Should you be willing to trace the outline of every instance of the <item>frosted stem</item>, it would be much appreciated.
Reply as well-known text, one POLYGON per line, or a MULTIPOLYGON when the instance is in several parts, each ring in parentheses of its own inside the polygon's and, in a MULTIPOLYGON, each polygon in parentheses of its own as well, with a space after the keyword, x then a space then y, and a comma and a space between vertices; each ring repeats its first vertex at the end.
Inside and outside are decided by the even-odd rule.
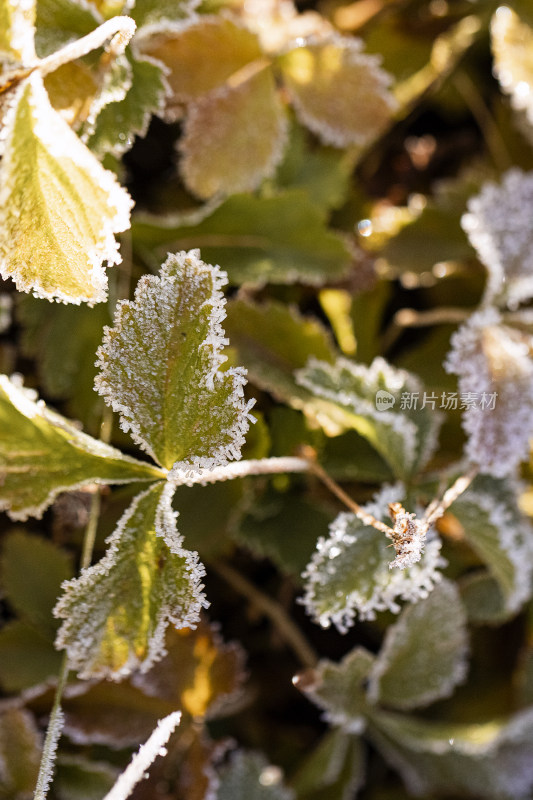
POLYGON ((58 743, 61 733, 64 719, 60 704, 62 695, 68 676, 68 662, 66 654, 63 659, 54 699, 54 703, 49 720, 47 732, 44 744, 34 798, 34 800, 45 800, 50 783, 52 779, 58 743))
POLYGON ((53 72, 59 67, 83 56, 104 45, 107 40, 112 39, 109 48, 113 55, 118 55, 122 53, 136 30, 136 24, 130 17, 122 16, 117 16, 105 22, 89 34, 77 40, 70 43, 58 51, 40 60, 36 66, 43 75, 53 72))
POLYGON ((445 512, 460 495, 465 491, 475 478, 479 472, 479 467, 475 466, 470 469, 468 473, 457 478, 450 488, 445 492, 440 501, 434 500, 426 509, 424 516, 424 520, 429 526, 442 516, 445 512))
POLYGON ((308 472, 311 468, 310 463, 306 458, 290 457, 274 457, 255 460, 243 460, 212 469, 202 469, 195 471, 181 467, 172 469, 167 477, 174 486, 184 485, 191 486, 195 484, 204 485, 249 476, 299 472, 308 472))
POLYGON ((127 768, 119 777, 109 793, 105 796, 104 800, 124 800, 129 796, 136 785, 146 777, 146 771, 152 764, 158 755, 165 755, 164 746, 179 723, 181 716, 181 712, 173 712, 158 722, 158 724, 146 742, 133 757, 127 768))

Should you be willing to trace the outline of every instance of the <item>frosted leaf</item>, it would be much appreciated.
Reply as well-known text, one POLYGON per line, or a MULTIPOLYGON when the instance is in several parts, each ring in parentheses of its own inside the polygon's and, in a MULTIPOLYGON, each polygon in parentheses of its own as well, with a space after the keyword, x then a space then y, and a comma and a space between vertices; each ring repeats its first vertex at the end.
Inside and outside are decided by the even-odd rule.
POLYGON ((392 79, 380 66, 379 56, 361 53, 362 44, 361 40, 335 35, 327 37, 311 37, 303 45, 295 47, 282 55, 278 60, 286 86, 299 119, 326 143, 339 147, 367 145, 381 133, 390 121, 396 107, 396 102, 388 89, 392 79))
POLYGON ((316 668, 307 670, 296 677, 293 682, 313 702, 324 711, 323 719, 332 725, 341 727, 346 733, 361 733, 365 726, 365 715, 367 707, 365 683, 374 663, 374 656, 362 647, 357 647, 352 650, 337 664, 328 660, 321 660, 316 668))
POLYGON ((107 278, 102 263, 105 259, 110 266, 121 262, 114 234, 128 228, 132 201, 111 172, 105 170, 57 112, 51 106, 40 75, 35 71, 17 90, 16 99, 6 115, 4 153, 0 166, 0 272, 4 278, 13 278, 21 291, 32 291, 39 297, 75 303, 86 301, 91 305, 106 298, 107 278))
POLYGON ((487 476, 476 478, 475 482, 449 509, 462 526, 464 539, 472 547, 487 566, 491 574, 498 584, 502 594, 504 610, 509 614, 515 614, 531 595, 533 571, 533 528, 528 518, 520 512, 517 501, 518 490, 510 481, 496 480, 487 476))
POLYGON ((500 184, 489 182, 484 185, 479 195, 470 199, 467 205, 468 211, 462 218, 461 223, 471 242, 488 271, 488 279, 484 297, 484 302, 515 306, 533 296, 533 235, 531 231, 530 218, 533 211, 533 172, 526 173, 514 167, 505 173, 500 184))
POLYGON ((120 680, 138 668, 144 671, 165 654, 164 633, 169 622, 177 628, 191 627, 198 621, 201 608, 206 606, 201 581, 204 571, 195 553, 183 549, 171 506, 172 487, 161 481, 135 498, 120 520, 115 531, 108 540, 108 548, 103 560, 83 571, 79 578, 63 583, 64 592, 53 613, 64 621, 56 638, 56 648, 66 649, 71 667, 76 670, 81 678, 104 677, 120 680))
POLYGON ((503 91, 510 96, 513 108, 520 112, 525 112, 529 124, 533 126, 533 30, 515 11, 508 7, 500 6, 492 17, 491 26, 492 47, 494 60, 493 71, 503 91))
POLYGON ((529 800, 533 783, 533 762, 531 758, 531 740, 533 733, 533 710, 528 708, 507 718, 472 724, 436 723, 403 715, 381 712, 375 715, 370 733, 373 743, 392 766, 400 772, 409 792, 415 795, 438 795, 483 798, 490 800, 529 800))
POLYGON ((28 798, 33 796, 38 773, 42 747, 41 735, 33 715, 24 708, 10 707, 5 707, 0 716, 0 783, 2 795, 6 798, 28 798))
POLYGON ((111 152, 117 156, 130 149, 133 144, 135 136, 143 137, 147 131, 152 114, 162 114, 166 97, 169 90, 161 65, 145 58, 137 59, 127 53, 131 70, 131 86, 123 98, 108 103, 95 117, 86 133, 88 147, 101 156, 111 152))
POLYGON ((518 330, 503 325, 501 316, 493 307, 474 313, 451 338, 452 347, 445 362, 446 371, 459 375, 458 385, 463 409, 463 426, 468 436, 466 454, 472 463, 479 465, 480 471, 500 478, 513 473, 518 465, 529 453, 529 439, 533 433, 533 362, 529 355, 533 342, 532 337, 518 330))
POLYGON ((353 800, 364 782, 366 757, 364 745, 357 735, 347 734, 340 728, 334 728, 327 731, 313 750, 306 755, 303 766, 299 768, 291 783, 299 798, 318 797, 324 800, 353 800))
POLYGON ((369 367, 340 357, 334 365, 311 359, 306 367, 296 373, 296 381, 316 396, 328 399, 344 410, 351 419, 353 428, 368 440, 390 465, 398 477, 410 476, 426 463, 435 448, 441 417, 438 411, 433 410, 430 403, 423 407, 425 394, 419 381, 415 376, 403 370, 392 367, 384 359, 377 357, 369 367))
POLYGON ((29 516, 40 517, 45 509, 52 503, 59 493, 93 483, 124 483, 141 480, 156 480, 163 477, 161 471, 151 465, 124 455, 118 450, 83 433, 70 422, 46 407, 44 403, 30 398, 24 390, 6 376, 0 376, 0 509, 7 510, 11 518, 24 520, 29 516))
POLYGON ((149 56, 165 66, 168 71, 168 80, 172 93, 169 99, 170 107, 177 104, 188 103, 215 89, 222 87, 232 76, 248 64, 260 58, 262 54, 257 37, 238 22, 223 15, 201 15, 173 25, 166 24, 146 28, 140 31, 135 40, 136 52, 149 56))
MULTIPOLYGON (((400 610, 399 600, 413 602, 426 597, 441 579, 440 568, 447 564, 440 554, 441 543, 433 531, 429 530, 423 556, 415 565, 403 570, 390 570, 391 553, 389 540, 383 533, 366 525, 352 513, 341 513, 330 526, 329 537, 319 539, 315 553, 302 576, 305 580, 305 594, 301 601, 314 620, 327 629, 332 623, 344 634, 354 623, 356 619, 374 619, 377 611, 389 610, 397 614, 400 610)), ((388 521, 388 503, 402 499, 400 487, 386 487, 372 502, 363 506, 364 510, 379 520, 388 521)))
POLYGON ((114 328, 106 328, 103 343, 99 349, 97 366, 102 370, 95 380, 96 389, 110 406, 121 415, 121 427, 163 466, 170 469, 175 463, 177 468, 210 469, 238 458, 249 424, 251 403, 244 400, 245 371, 236 367, 221 371, 219 366, 227 359, 220 352, 227 343, 221 324, 225 316, 225 300, 220 289, 226 282, 226 275, 218 268, 201 262, 199 251, 169 255, 158 276, 145 276, 138 282, 134 301, 122 301, 117 305, 114 328))
POLYGON ((181 156, 180 169, 184 180, 189 189, 200 198, 207 199, 218 193, 229 194, 254 190, 264 178, 273 176, 275 168, 282 158, 287 136, 287 124, 271 71, 264 69, 234 86, 227 85, 204 96, 190 105, 179 145, 181 156))
POLYGON ((321 14, 315 11, 307 11, 299 13, 292 0, 248 0, 238 11, 248 28, 258 35, 263 49, 269 54, 275 55, 293 44, 296 39, 307 39, 313 36, 323 36, 330 35, 334 29, 330 22, 321 14))
POLYGON ((139 27, 151 25, 158 25, 161 23, 172 23, 186 18, 193 15, 194 11, 200 3, 200 0, 135 0, 134 7, 131 9, 130 14, 139 27))
POLYGON ((35 0, 0 0, 0 63, 5 60, 12 65, 28 65, 35 60, 34 37, 35 9, 35 0))
POLYGON ((465 679, 467 667, 468 643, 465 613, 455 584, 448 581, 442 581, 427 597, 404 609, 396 623, 387 629, 384 642, 370 672, 368 691, 369 699, 375 703, 400 709, 409 709, 427 705, 452 694, 455 687, 465 679))
POLYGON ((216 800, 295 800, 295 796, 292 790, 285 787, 282 781, 282 773, 279 768, 271 766, 262 754, 237 750, 233 755, 229 764, 221 770, 219 787, 216 796, 216 800))

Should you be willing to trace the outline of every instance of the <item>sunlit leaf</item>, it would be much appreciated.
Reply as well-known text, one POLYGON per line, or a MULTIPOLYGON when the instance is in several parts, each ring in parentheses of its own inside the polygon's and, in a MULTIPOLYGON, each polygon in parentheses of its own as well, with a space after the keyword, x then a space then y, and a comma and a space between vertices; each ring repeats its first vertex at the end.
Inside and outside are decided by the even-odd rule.
POLYGON ((145 136, 152 114, 157 114, 162 111, 165 97, 168 89, 161 66, 146 59, 136 59, 128 52, 128 57, 131 70, 131 86, 127 91, 123 99, 110 101, 97 115, 86 142, 91 150, 101 156, 110 153, 119 155, 129 149, 133 144, 135 136, 145 136))
POLYGON ((383 705, 401 709, 409 709, 427 705, 451 694, 456 686, 464 680, 466 674, 468 645, 466 626, 466 617, 455 583, 443 580, 427 597, 405 608, 396 623, 387 629, 384 642, 372 668, 369 679, 369 698, 383 705))
POLYGON ((451 343, 452 347, 445 363, 446 370, 459 376, 460 407, 463 411, 463 427, 468 436, 466 454, 471 461, 479 466, 481 472, 500 478, 512 474, 520 462, 528 457, 529 440, 533 432, 533 362, 529 355, 532 344, 532 337, 525 332, 506 326, 497 310, 491 307, 477 312, 452 336, 451 343))
POLYGON ((27 710, 12 708, 3 711, 0 715, 0 799, 5 800, 25 800, 32 797, 38 773, 41 754, 41 737, 33 717, 27 710))
POLYGON ((239 23, 224 16, 201 15, 171 27, 167 25, 141 31, 136 40, 136 47, 139 52, 159 61, 168 68, 168 81, 172 91, 171 104, 188 102, 224 85, 229 78, 250 62, 261 57, 261 50, 256 36, 239 23))
POLYGON ((164 655, 164 632, 169 622, 178 628, 194 625, 205 602, 202 592, 203 567, 198 564, 196 554, 183 549, 175 525, 175 515, 170 506, 170 494, 162 481, 136 497, 120 521, 115 531, 108 541, 108 548, 103 560, 83 571, 80 577, 63 584, 64 592, 53 612, 64 621, 58 633, 56 647, 67 650, 71 667, 77 670, 81 677, 109 677, 120 679, 139 667, 144 671, 164 655))
POLYGON ((320 741, 317 747, 310 753, 290 784, 302 800, 353 800, 364 779, 364 753, 362 743, 359 737, 346 734, 340 727, 327 732, 320 741))
POLYGON ((533 239, 528 222, 528 209, 533 201, 533 173, 525 173, 516 168, 506 171, 500 184, 485 183, 479 194, 468 201, 468 213, 463 216, 461 223, 471 242, 488 271, 488 279, 484 300, 488 302, 514 307, 533 296, 533 284, 532 271, 533 267, 532 244, 533 239))
POLYGON ((12 277, 21 291, 32 291, 41 297, 76 303, 83 301, 93 304, 106 298, 107 277, 101 263, 116 264, 121 260, 114 234, 127 228, 132 203, 128 194, 120 187, 113 174, 105 170, 51 106, 39 74, 35 72, 18 89, 17 100, 9 110, 5 123, 5 150, 0 166, 0 272, 4 278, 12 277))
POLYGON ((370 730, 372 740, 386 759, 402 776, 409 792, 415 795, 428 794, 441 794, 475 798, 482 797, 488 800, 525 800, 529 798, 533 780, 533 767, 531 759, 531 735, 533 723, 533 714, 530 708, 513 715, 507 719, 473 724, 436 723, 383 712, 375 715, 370 730))
POLYGON ((220 366, 226 359, 220 352, 227 343, 221 323, 225 316, 223 295, 220 290, 227 280, 221 269, 201 262, 199 251, 169 255, 158 277, 146 276, 139 281, 134 300, 119 303, 115 316, 115 327, 106 329, 103 346, 98 351, 100 372, 95 381, 96 388, 110 406, 121 414, 121 427, 164 467, 171 468, 177 461, 195 469, 225 464, 230 459, 238 459, 248 425, 250 404, 243 399, 245 372, 237 367, 220 372, 220 366))
POLYGON ((2 480, 0 487, 0 508, 7 510, 13 519, 25 519, 29 516, 40 516, 60 492, 93 483, 124 483, 141 480, 156 480, 162 477, 161 471, 151 465, 124 455, 119 451, 83 433, 64 418, 49 409, 41 402, 35 402, 28 392, 14 384, 5 376, 0 376, 0 473, 2 480))
POLYGON ((88 34, 103 22, 103 18, 93 3, 76 0, 36 0, 36 21, 35 44, 38 56, 42 58, 56 51, 69 42, 88 34))
POLYGON ((81 61, 74 61, 63 65, 45 77, 44 84, 53 108, 60 113, 64 120, 72 127, 77 129, 89 116, 94 99, 99 89, 95 73, 81 61))
POLYGON ((234 754, 230 762, 220 773, 220 782, 216 796, 217 800, 294 800, 294 793, 283 785, 281 769, 270 765, 263 755, 256 753, 246 752, 238 750, 234 754))
POLYGON ((500 83, 502 90, 511 97, 511 104, 516 110, 525 112, 528 122, 533 125, 533 29, 511 8, 504 5, 496 9, 491 25, 492 47, 494 59, 494 73, 500 83))
POLYGON ((179 145, 181 155, 180 168, 184 181, 192 192, 201 198, 207 199, 219 193, 229 194, 253 190, 265 177, 271 177, 282 156, 286 138, 286 122, 281 104, 278 99, 272 72, 264 69, 233 86, 227 85, 209 93, 190 105, 179 145))
POLYGON ((531 555, 531 541, 533 533, 530 522, 520 511, 517 504, 517 497, 512 485, 504 481, 484 477, 477 479, 473 486, 455 501, 450 510, 462 526, 464 539, 476 552, 486 565, 493 578, 497 581, 503 600, 503 610, 511 614, 516 613, 531 595, 533 566, 531 555))
POLYGON ((0 563, 0 580, 3 595, 17 615, 43 633, 53 636, 58 625, 51 614, 62 582, 72 577, 73 571, 71 560, 67 553, 44 538, 19 531, 14 531, 4 539, 0 563), (28 573, 32 575, 32 581, 27 580, 28 573))
POLYGON ((165 641, 166 654, 148 673, 136 673, 132 678, 133 685, 142 690, 145 695, 166 700, 171 708, 178 708, 197 721, 224 715, 225 707, 232 704, 240 694, 244 677, 244 652, 237 643, 225 644, 217 628, 203 619, 196 629, 168 630, 165 641))
POLYGON ((182 218, 165 220, 141 218, 134 223, 134 246, 161 254, 174 250, 200 247, 204 258, 218 264, 227 272, 231 284, 262 285, 266 283, 293 283, 297 281, 308 284, 316 284, 326 280, 336 280, 346 275, 354 259, 354 254, 346 240, 326 227, 325 214, 312 203, 304 190, 289 190, 273 197, 257 197, 247 194, 232 196, 199 221, 182 218))
POLYGON ((341 147, 352 145, 366 145, 380 134, 391 120, 396 104, 389 91, 390 77, 379 65, 381 60, 376 56, 362 53, 362 41, 346 37, 334 36, 324 39, 318 38, 288 51, 278 61, 298 118, 326 143, 341 147))
MULTIPOLYGON (((307 611, 322 627, 327 628, 333 623, 342 634, 354 624, 356 619, 374 619, 377 611, 388 610, 399 614, 399 600, 414 602, 427 596, 442 577, 438 569, 446 564, 440 555, 440 540, 429 535, 425 545, 425 551, 420 561, 407 569, 390 569, 391 556, 390 543, 383 533, 365 525, 353 514, 341 513, 331 525, 328 538, 319 538, 315 552, 303 575, 305 591, 302 601, 307 611)), ((374 501, 365 505, 364 509, 378 519, 390 522, 387 503, 402 501, 400 487, 386 487, 374 501)))
POLYGON ((35 52, 33 43, 35 15, 35 2, 17 2, 17 0, 0 0, 0 61, 14 62, 11 66, 22 64, 27 65, 35 59, 35 52))
POLYGON ((137 24, 138 27, 150 25, 156 25, 163 22, 173 22, 180 21, 190 16, 199 3, 199 0, 135 0, 135 6, 131 9, 130 14, 137 24))
POLYGON ((379 356, 369 367, 340 358, 332 365, 312 358, 306 367, 296 373, 296 381, 315 396, 329 401, 340 408, 345 413, 347 422, 362 436, 366 438, 390 465, 398 477, 405 477, 414 473, 426 463, 435 449, 441 414, 435 409, 437 398, 435 394, 425 391, 416 376, 391 366, 379 356))
POLYGON ((361 647, 356 647, 347 654, 339 664, 325 660, 320 661, 316 668, 307 670, 296 677, 296 686, 300 689, 320 708, 324 711, 323 718, 332 725, 341 727, 346 733, 359 733, 364 729, 367 706, 366 693, 366 681, 372 669, 374 657, 370 652, 361 647))

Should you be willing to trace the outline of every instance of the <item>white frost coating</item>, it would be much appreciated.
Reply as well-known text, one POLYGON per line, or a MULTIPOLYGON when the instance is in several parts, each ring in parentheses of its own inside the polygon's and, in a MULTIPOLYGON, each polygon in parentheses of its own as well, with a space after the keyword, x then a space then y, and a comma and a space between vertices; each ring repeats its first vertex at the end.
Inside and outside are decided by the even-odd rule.
POLYGON ((467 206, 469 212, 462 216, 461 224, 488 271, 488 278, 484 298, 486 304, 493 302, 514 307, 533 296, 533 236, 531 222, 533 214, 533 172, 526 173, 514 167, 505 173, 500 184, 485 183, 479 195, 470 199, 467 206))
POLYGON ((11 212, 11 195, 16 169, 14 161, 17 142, 15 127, 18 103, 14 103, 9 110, 5 123, 4 155, 0 164, 0 273, 4 279, 13 278, 19 291, 32 291, 38 297, 76 304, 86 301, 91 305, 105 300, 107 295, 107 277, 101 263, 107 260, 109 267, 122 261, 114 234, 126 230, 130 224, 130 213, 133 202, 126 190, 121 187, 113 173, 104 169, 94 156, 51 105, 41 76, 35 71, 22 85, 18 94, 19 103, 27 91, 33 119, 33 134, 51 157, 68 166, 69 161, 74 168, 84 172, 85 176, 108 195, 107 206, 99 218, 91 221, 98 233, 86 254, 91 268, 88 281, 92 286, 92 291, 85 296, 73 297, 64 293, 59 285, 53 293, 44 288, 39 279, 28 279, 24 274, 24 265, 14 272, 9 269, 6 257, 11 244, 7 236, 7 225, 11 212))
POLYGON ((57 750, 58 744, 64 724, 64 715, 61 708, 56 708, 51 716, 44 746, 41 764, 34 796, 34 800, 45 800, 50 783, 53 777, 54 765, 57 754, 57 750))
POLYGON ((273 457, 255 460, 246 460, 207 470, 192 471, 187 468, 183 468, 178 462, 168 474, 168 481, 175 487, 182 485, 191 486, 196 484, 205 485, 237 478, 258 475, 265 475, 294 472, 305 472, 310 470, 309 462, 305 459, 294 457, 273 457))
POLYGON ((429 524, 423 519, 417 519, 415 513, 408 513, 398 502, 389 504, 389 512, 394 522, 392 538, 397 557, 389 565, 390 569, 395 568, 404 569, 412 566, 420 560, 424 550, 429 524))
MULTIPOLYGON (((381 67, 382 57, 378 55, 361 52, 363 45, 362 40, 343 36, 335 33, 326 38, 320 35, 307 37, 304 47, 315 47, 336 45, 346 58, 348 69, 352 66, 366 69, 372 80, 373 94, 386 108, 391 116, 399 105, 389 89, 393 77, 381 67)), ((324 120, 319 111, 315 113, 313 104, 304 99, 289 84, 287 88, 297 116, 305 126, 319 137, 324 143, 341 148, 352 146, 365 146, 382 130, 374 126, 370 131, 365 128, 359 132, 343 127, 342 102, 339 107, 338 124, 334 126, 324 120)), ((344 91, 341 85, 340 92, 344 91)), ((333 96, 332 103, 336 100, 333 96)))
POLYGON ((466 447, 466 454, 472 463, 479 465, 480 471, 501 478, 514 473, 520 462, 529 456, 529 440, 533 433, 533 361, 529 355, 533 344, 533 337, 501 324, 502 318, 496 309, 489 307, 474 314, 451 338, 452 347, 444 364, 447 371, 459 375, 459 390, 462 395, 474 395, 479 402, 464 411, 463 426, 469 438, 466 447), (480 399, 483 395, 487 398, 496 393, 494 408, 480 406, 480 399))
MULTIPOLYGON (((507 587, 502 585, 506 610, 511 614, 518 612, 525 602, 530 598, 532 591, 533 565, 533 528, 528 518, 522 515, 518 508, 513 510, 491 493, 470 488, 458 502, 458 506, 462 502, 477 506, 487 514, 490 525, 498 532, 499 546, 512 565, 513 571, 513 585, 511 590, 507 587)), ((470 545, 476 550, 476 544, 475 539, 470 545)), ((466 536, 468 542, 468 530, 466 536)))
POLYGON ((55 645, 57 649, 67 649, 70 667, 76 670, 81 679, 98 678, 108 678, 119 681, 138 668, 142 672, 146 672, 165 655, 164 636, 167 625, 171 623, 177 628, 195 628, 201 609, 210 606, 204 595, 201 580, 205 574, 205 569, 198 559, 198 553, 181 548, 182 538, 178 533, 175 524, 177 514, 170 507, 172 496, 171 487, 166 486, 159 501, 155 519, 156 534, 162 537, 170 551, 186 561, 185 571, 188 582, 186 595, 182 597, 169 596, 162 602, 156 627, 149 638, 146 656, 141 663, 131 647, 127 660, 119 669, 113 670, 109 666, 92 664, 94 657, 98 658, 99 644, 105 628, 107 610, 97 592, 101 578, 108 578, 121 559, 129 539, 135 538, 136 530, 129 531, 128 526, 141 501, 152 491, 153 487, 138 495, 120 519, 114 532, 106 541, 108 546, 105 556, 96 564, 82 571, 79 577, 63 582, 62 587, 64 593, 54 608, 54 616, 65 619, 57 634, 55 645), (86 600, 77 600, 78 593, 81 597, 95 597, 95 604, 89 606, 86 600))
MULTIPOLYGON (((333 623, 341 633, 345 633, 354 623, 357 617, 362 620, 373 620, 378 611, 389 610, 397 614, 401 609, 399 601, 415 602, 427 596, 442 577, 439 569, 446 566, 446 562, 440 554, 441 541, 432 529, 428 532, 423 556, 417 563, 407 569, 390 570, 387 549, 372 563, 365 565, 365 578, 372 583, 364 592, 354 582, 346 591, 346 584, 350 584, 350 579, 341 575, 346 556, 362 534, 370 530, 374 536, 384 538, 381 533, 360 524, 353 513, 342 513, 330 524, 329 539, 319 538, 317 548, 302 576, 305 580, 305 594, 300 601, 305 607, 308 614, 323 627, 327 628, 333 623), (330 586, 338 576, 345 588, 330 586), (352 532, 349 528, 356 523, 352 532)), ((385 486, 371 503, 366 504, 363 509, 378 519, 386 520, 388 505, 403 498, 402 486, 385 486)))
MULTIPOLYGON (((137 285, 134 301, 122 301, 117 304, 114 328, 105 327, 103 343, 97 352, 98 359, 96 365, 101 371, 95 380, 95 388, 112 408, 121 415, 120 425, 157 462, 161 456, 161 450, 173 443, 179 435, 176 425, 192 424, 188 409, 200 402, 205 402, 205 415, 213 416, 232 409, 230 421, 221 420, 221 425, 229 425, 218 438, 227 437, 227 444, 219 444, 209 431, 210 440, 201 442, 211 453, 207 456, 192 454, 174 466, 176 471, 210 470, 238 458, 252 417, 249 412, 255 401, 245 402, 243 388, 246 382, 246 371, 241 368, 231 368, 222 373, 219 368, 227 358, 220 351, 229 343, 220 324, 225 318, 225 298, 220 290, 227 282, 227 275, 217 266, 208 265, 201 261, 199 250, 169 255, 158 276, 144 276, 137 285), (180 385, 181 397, 176 396, 177 388, 171 384, 178 379, 173 361, 172 337, 180 332, 180 314, 189 319, 194 312, 199 314, 209 308, 208 334, 195 353, 190 356, 194 372, 188 385, 180 385), (230 379, 233 387, 225 402, 225 410, 210 404, 210 393, 216 390, 221 382, 230 379), (168 419, 168 407, 177 400, 181 403, 180 412, 182 419, 168 419), (202 292, 210 292, 201 302, 202 292)), ((183 370, 192 368, 189 362, 183 364, 183 370)), ((202 421, 196 415, 194 425, 202 421)), ((184 342, 188 334, 183 330, 184 342)))
POLYGON ((20 55, 20 61, 21 65, 27 66, 34 62, 36 58, 34 43, 34 37, 35 29, 32 19, 34 12, 35 4, 35 0, 4 0, 11 9, 11 44, 13 51, 20 55))
MULTIPOLYGON (((14 407, 29 420, 39 417, 52 426, 65 432, 74 447, 93 456, 123 461, 127 464, 140 465, 137 460, 124 454, 119 450, 84 433, 63 417, 49 409, 42 400, 38 400, 34 390, 25 388, 19 381, 17 376, 8 377, 0 374, 0 394, 3 390, 14 407)), ((59 494, 65 491, 74 491, 90 484, 107 485, 107 481, 101 479, 98 475, 88 473, 82 481, 54 486, 42 503, 27 506, 15 511, 11 509, 9 500, 0 500, 0 510, 6 511, 11 519, 18 521, 24 521, 31 517, 40 519, 45 510, 51 505, 59 494)), ((132 478, 112 480, 114 484, 127 483, 132 482, 132 478)), ((9 466, 0 467, 0 492, 1 488, 2 472, 9 473, 9 466)), ((20 466, 14 466, 15 470, 20 472, 20 466)))
POLYGON ((173 732, 179 724, 181 719, 181 712, 176 711, 161 719, 145 744, 140 747, 138 753, 134 755, 126 770, 120 775, 115 784, 103 800, 126 800, 138 783, 147 777, 146 771, 153 763, 158 756, 162 754, 161 750, 168 741, 173 732))
POLYGON ((371 419, 378 427, 386 426, 399 441, 403 450, 402 460, 405 465, 412 466, 415 462, 421 467, 426 463, 436 447, 441 416, 437 411, 431 411, 431 419, 420 442, 417 426, 405 410, 401 410, 400 395, 403 390, 422 397, 423 386, 416 376, 404 370, 393 367, 381 357, 376 357, 370 366, 355 363, 342 357, 333 365, 311 357, 304 369, 295 372, 296 382, 318 396, 323 397, 346 408, 350 412, 371 419), (380 410, 376 409, 376 392, 382 388, 397 398, 392 409, 380 410), (353 388, 341 388, 341 382, 349 384, 352 377, 354 384, 353 388), (324 385, 323 375, 330 385, 324 385))

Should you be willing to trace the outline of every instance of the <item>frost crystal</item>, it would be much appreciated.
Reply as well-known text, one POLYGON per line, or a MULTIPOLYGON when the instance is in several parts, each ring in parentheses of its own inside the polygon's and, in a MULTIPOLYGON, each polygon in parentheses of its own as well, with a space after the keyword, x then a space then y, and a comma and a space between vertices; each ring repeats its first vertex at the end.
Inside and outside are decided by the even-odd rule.
POLYGON ((399 502, 389 503, 389 512, 394 524, 392 538, 397 557, 389 564, 389 568, 396 568, 404 569, 412 566, 419 561, 422 556, 429 526, 424 520, 418 520, 415 514, 407 512, 399 502))
POLYGON ((488 308, 474 314, 452 337, 452 348, 445 363, 445 368, 459 376, 459 388, 464 409, 463 426, 469 437, 465 452, 473 464, 479 464, 481 472, 501 477, 511 474, 529 452, 529 439, 533 433, 533 363, 529 354, 533 345, 533 338, 525 333, 500 324, 502 318, 496 309, 488 308))
MULTIPOLYGON (((399 600, 414 602, 427 596, 441 578, 440 568, 447 564, 440 555, 441 541, 431 529, 428 533, 422 558, 406 569, 394 570, 389 569, 390 553, 387 537, 373 528, 364 525, 353 513, 341 513, 331 525, 329 537, 319 539, 316 550, 303 575, 305 582, 305 594, 301 601, 310 615, 323 627, 328 627, 333 623, 342 634, 354 624, 357 615, 362 620, 375 618, 376 612, 388 609, 394 613, 400 612, 399 600)), ((364 506, 364 510, 378 519, 386 520, 388 505, 402 497, 402 489, 398 486, 384 488, 371 503, 364 506)), ((409 560, 407 553, 404 561, 409 560)))
POLYGON ((514 167, 506 172, 500 185, 489 183, 485 184, 480 194, 468 201, 468 212, 463 217, 461 223, 477 253, 488 270, 488 279, 484 301, 502 303, 514 307, 533 296, 533 235, 531 231, 531 217, 533 213, 533 173, 525 173, 514 167))

